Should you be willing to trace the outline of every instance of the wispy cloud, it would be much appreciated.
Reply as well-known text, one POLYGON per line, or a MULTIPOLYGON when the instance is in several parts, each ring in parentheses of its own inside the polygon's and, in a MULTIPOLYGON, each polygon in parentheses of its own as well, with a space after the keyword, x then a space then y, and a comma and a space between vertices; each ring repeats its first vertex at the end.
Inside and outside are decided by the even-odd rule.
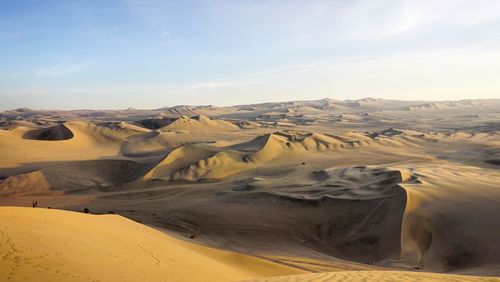
POLYGON ((338 27, 342 27, 336 31, 335 35, 345 40, 353 39, 358 40, 370 40, 402 35, 409 36, 418 32, 427 34, 442 33, 442 29, 453 30, 475 26, 479 26, 497 20, 500 15, 500 1, 480 0, 475 1, 465 0, 450 1, 446 0, 439 1, 425 0, 409 0, 405 1, 393 0, 372 1, 368 0, 353 1, 337 14, 338 27))
POLYGON ((135 84, 133 85, 105 85, 90 87, 75 88, 71 88, 66 90, 67 93, 78 94, 126 94, 131 93, 144 94, 159 93, 163 93, 170 90, 175 89, 175 86, 170 84, 161 84, 139 85, 135 84))
POLYGON ((95 64, 97 62, 94 60, 90 60, 88 61, 77 63, 73 63, 57 64, 55 65, 42 67, 36 70, 35 73, 36 76, 60 76, 75 73, 91 66, 95 64))
POLYGON ((7 95, 11 96, 22 95, 38 95, 57 94, 90 95, 121 95, 119 94, 148 95, 177 94, 196 93, 211 89, 220 89, 224 88, 258 84, 260 82, 236 81, 226 82, 215 81, 211 82, 195 82, 187 84, 150 84, 144 85, 140 84, 118 85, 111 84, 107 85, 101 85, 82 87, 71 87, 69 88, 59 87, 55 85, 37 84, 20 89, 4 89, 0 88, 0 95, 7 95))
POLYGON ((223 82, 219 81, 199 83, 194 83, 189 85, 183 86, 178 87, 170 90, 169 92, 172 93, 181 93, 186 92, 203 90, 210 89, 215 89, 232 87, 258 84, 261 82, 252 81, 254 82, 244 81, 238 81, 234 80, 236 81, 227 81, 223 82))
POLYGON ((284 65, 279 67, 261 70, 253 72, 236 75, 231 77, 227 77, 223 80, 219 81, 227 81, 223 85, 228 86, 239 85, 249 85, 260 84, 273 79, 306 72, 318 71, 329 68, 342 65, 346 65, 363 62, 367 62, 378 59, 377 57, 371 56, 366 56, 362 57, 352 57, 329 61, 315 62, 284 65))
POLYGON ((138 84, 130 85, 104 85, 92 87, 76 88, 72 88, 64 90, 60 89, 57 91, 59 92, 63 91, 70 94, 142 94, 146 95, 151 94, 182 94, 184 93, 201 91, 209 89, 215 89, 248 85, 257 84, 257 82, 237 81, 228 81, 224 82, 218 81, 214 81, 210 82, 195 82, 187 84, 158 84, 142 85, 138 84))
POLYGON ((166 37, 170 36, 171 33, 167 29, 163 29, 161 35, 163 36, 161 37, 166 37))

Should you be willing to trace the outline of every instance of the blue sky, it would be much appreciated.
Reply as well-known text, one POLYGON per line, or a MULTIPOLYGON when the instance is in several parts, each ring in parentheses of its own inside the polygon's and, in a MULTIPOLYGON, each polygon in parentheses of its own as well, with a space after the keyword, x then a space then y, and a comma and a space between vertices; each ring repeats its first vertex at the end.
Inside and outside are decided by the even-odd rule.
POLYGON ((216 1, 112 1, 17 1, 0 0, 0 109, 27 107, 39 109, 118 108, 153 108, 183 104, 205 104, 224 105, 320 98, 355 99, 369 96, 392 99, 417 100, 440 100, 478 98, 500 98, 500 1, 472 0, 452 0, 429 1, 425 0, 281 1, 216 1))

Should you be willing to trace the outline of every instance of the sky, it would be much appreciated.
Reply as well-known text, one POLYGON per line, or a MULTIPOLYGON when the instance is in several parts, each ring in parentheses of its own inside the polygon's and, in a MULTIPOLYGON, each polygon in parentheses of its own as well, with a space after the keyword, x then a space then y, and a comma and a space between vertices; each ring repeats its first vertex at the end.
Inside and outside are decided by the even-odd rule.
POLYGON ((318 99, 355 99, 370 97, 404 100, 451 100, 485 98, 500 98, 500 0, 330 0, 326 1, 304 0, 217 0, 195 1, 139 0, 75 1, 0 0, 0 110, 27 107, 37 109, 98 109, 153 108, 183 104, 220 106, 263 102, 318 99))

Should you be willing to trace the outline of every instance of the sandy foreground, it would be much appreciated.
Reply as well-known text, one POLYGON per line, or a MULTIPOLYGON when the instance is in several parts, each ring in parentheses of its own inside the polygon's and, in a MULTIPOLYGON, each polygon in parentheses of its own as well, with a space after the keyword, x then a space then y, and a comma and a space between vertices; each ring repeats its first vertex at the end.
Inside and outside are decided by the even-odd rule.
POLYGON ((18 109, 0 113, 0 205, 9 207, 0 208, 0 279, 11 281, 41 280, 54 281, 84 280, 89 281, 224 281, 262 279, 272 281, 320 281, 337 280, 426 281, 446 279, 452 281, 487 280, 500 275, 500 170, 499 100, 473 100, 450 102, 394 101, 369 98, 349 101, 324 100, 258 104, 229 107, 181 106, 148 110, 94 111, 42 111, 18 109), (80 213, 88 207, 93 215, 80 213), (37 200, 39 209, 30 208, 37 200))
POLYGON ((93 215, 50 209, 36 209, 9 207, 1 207, 0 212, 1 240, 0 251, 2 255, 1 272, 1 279, 8 281, 180 281, 230 281, 240 279, 278 275, 300 274, 304 271, 244 255, 209 248, 175 239, 155 230, 117 215, 93 215))
POLYGON ((301 282, 318 281, 316 282, 325 281, 425 281, 449 281, 453 282, 478 281, 498 281, 498 278, 486 277, 475 277, 460 275, 451 275, 428 273, 416 273, 396 271, 343 271, 339 272, 330 272, 314 274, 296 275, 248 280, 246 281, 264 282, 262 281, 277 282, 301 282))
POLYGON ((175 239, 163 233, 117 215, 94 215, 50 209, 41 209, 10 207, 0 207, 0 245, 2 281, 198 281, 232 281, 251 278, 259 278, 251 281, 366 281, 366 279, 384 281, 438 281, 444 279, 448 281, 499 281, 499 278, 475 277, 467 276, 387 271, 344 271, 310 274, 298 268, 240 254, 218 250, 175 239))

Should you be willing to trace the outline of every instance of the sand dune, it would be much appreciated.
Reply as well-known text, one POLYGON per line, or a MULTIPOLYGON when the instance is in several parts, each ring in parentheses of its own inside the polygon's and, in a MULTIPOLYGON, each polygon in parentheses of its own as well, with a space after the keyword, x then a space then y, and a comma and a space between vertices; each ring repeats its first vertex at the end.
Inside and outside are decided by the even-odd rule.
POLYGON ((161 128, 168 125, 169 124, 176 120, 177 119, 171 118, 160 117, 158 118, 148 119, 136 122, 140 125, 141 125, 146 128, 149 129, 153 130, 161 128))
POLYGON ((104 126, 125 133, 131 134, 139 132, 140 133, 147 133, 151 131, 143 127, 132 124, 125 122, 108 122, 106 123, 99 123, 98 125, 104 126))
POLYGON ((223 108, 210 105, 201 106, 181 105, 177 105, 179 106, 167 107, 160 108, 162 116, 171 117, 191 116, 206 115, 218 115, 226 113, 231 112, 232 108, 223 108))
POLYGON ((213 120, 203 115, 199 115, 191 118, 184 116, 182 116, 174 121, 170 124, 165 127, 165 129, 176 130, 196 130, 207 131, 216 130, 225 131, 238 130, 239 128, 235 125, 229 122, 221 120, 213 120))
POLYGON ((497 216, 497 210, 500 199, 498 191, 498 185, 500 177, 496 171, 449 164, 444 168, 434 168, 430 169, 423 166, 416 167, 414 173, 419 175, 420 185, 403 184, 407 192, 408 198, 402 230, 402 249, 401 258, 408 263, 423 267, 428 270, 442 272, 470 268, 500 268, 500 245, 494 230, 500 230, 500 222, 497 216))
POLYGON ((430 110, 437 109, 437 110, 444 109, 448 109, 456 107, 463 107, 476 106, 481 105, 481 103, 477 101, 469 100, 463 100, 465 101, 449 102, 439 102, 427 103, 419 105, 414 105, 407 108, 411 111, 426 110, 430 110))
POLYGON ((152 129, 175 130, 184 130, 207 131, 231 131, 238 130, 239 127, 229 122, 222 120, 214 120, 202 115, 198 115, 193 117, 183 116, 176 118, 149 119, 137 122, 147 128, 152 129))
MULTIPOLYGON (((98 160, 66 161, 45 163, 42 165, 31 165, 29 169, 34 168, 37 170, 30 170, 9 176, 0 182, 0 193, 5 196, 34 195, 49 195, 52 193, 64 193, 81 190, 87 188, 94 188, 100 190, 104 190, 111 186, 129 182, 141 177, 145 172, 147 165, 127 160, 110 160, 98 160)), ((22 171, 29 168, 20 168, 22 171)))
POLYGON ((0 141, 0 153, 3 157, 0 161, 0 167, 7 167, 27 163, 60 160, 76 160, 91 159, 101 157, 110 157, 115 156, 120 153, 121 143, 126 139, 128 135, 116 130, 107 127, 99 126, 86 122, 81 122, 74 121, 64 123, 64 127, 72 133, 74 137, 70 139, 56 141, 58 142, 43 140, 30 140, 21 137, 28 132, 32 131, 27 128, 16 128, 12 130, 4 130, 0 131, 1 136, 0 141))
POLYGON ((201 160, 213 156, 217 152, 214 147, 210 147, 199 145, 192 145, 190 146, 183 146, 176 149, 171 152, 159 163, 153 168, 145 175, 145 179, 154 178, 167 177, 171 177, 172 174, 178 171, 187 167, 197 160, 201 160))
POLYGON ((0 253, 2 257, 0 261, 0 280, 10 281, 92 281, 231 281, 259 277, 305 273, 300 270, 240 254, 221 251, 178 240, 152 229, 116 215, 103 215, 99 216, 55 210, 1 207, 0 212, 0 253))
POLYGON ((73 134, 68 128, 63 125, 57 125, 57 126, 35 130, 31 130, 27 132, 22 137, 26 139, 37 140, 41 140, 52 141, 65 140, 73 138, 73 134))
POLYGON ((8 177, 1 182, 0 183, 0 194, 4 197, 31 194, 37 195, 45 193, 51 191, 51 186, 49 182, 43 172, 39 171, 35 171, 33 172, 23 173, 15 175, 8 177))
POLYGON ((270 161, 280 156, 286 156, 289 154, 298 154, 308 152, 319 152, 328 150, 332 150, 338 147, 342 147, 355 146, 352 144, 360 144, 358 140, 349 142, 347 137, 331 136, 306 132, 290 131, 281 131, 273 133, 260 136, 250 141, 237 144, 224 148, 202 145, 192 145, 178 148, 168 154, 167 157, 156 166, 146 175, 146 179, 153 178, 196 180, 204 178, 209 179, 220 179, 242 171, 254 168, 265 162, 270 161))
POLYGON ((386 130, 380 133, 364 134, 349 133, 339 134, 323 134, 291 130, 284 130, 259 136, 249 141, 235 144, 227 147, 221 147, 204 144, 181 146, 171 152, 146 175, 144 179, 159 178, 166 180, 180 179, 193 181, 203 179, 220 179, 244 171, 259 167, 267 162, 296 155, 357 148, 361 146, 383 146, 400 147, 413 146, 420 141, 418 137, 409 137, 417 134, 420 138, 423 134, 406 132, 404 138, 392 138, 398 131, 391 132, 386 130))

